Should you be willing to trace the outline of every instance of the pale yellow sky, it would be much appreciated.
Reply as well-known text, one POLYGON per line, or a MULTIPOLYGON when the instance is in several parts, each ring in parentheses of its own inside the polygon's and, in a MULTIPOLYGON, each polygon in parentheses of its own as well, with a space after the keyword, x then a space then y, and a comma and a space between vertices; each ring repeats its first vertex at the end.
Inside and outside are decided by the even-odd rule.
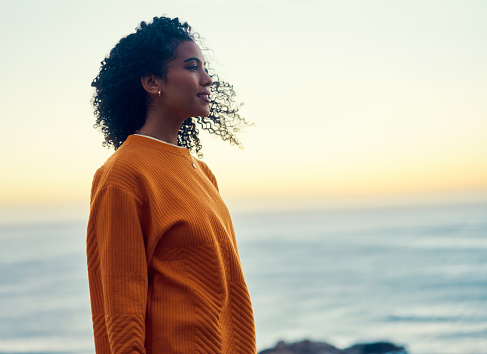
POLYGON ((2 55, 0 69, 0 112, 4 133, 0 143, 2 171, 0 178, 0 209, 21 210, 23 206, 86 205, 93 173, 112 152, 101 147, 102 137, 92 127, 94 120, 90 103, 92 92, 90 84, 104 56, 121 37, 133 31, 139 22, 157 15, 177 16, 189 22, 212 50, 208 59, 237 90, 245 116, 257 124, 241 135, 246 149, 240 150, 208 137, 204 141, 205 160, 217 176, 223 195, 238 209, 252 209, 259 205, 300 207, 360 202, 367 199, 432 199, 487 200, 487 70, 486 25, 487 3, 480 1, 406 1, 376 0, 366 1, 250 1, 157 1, 153 0, 99 1, 19 1, 2 2, 0 25, 2 55))

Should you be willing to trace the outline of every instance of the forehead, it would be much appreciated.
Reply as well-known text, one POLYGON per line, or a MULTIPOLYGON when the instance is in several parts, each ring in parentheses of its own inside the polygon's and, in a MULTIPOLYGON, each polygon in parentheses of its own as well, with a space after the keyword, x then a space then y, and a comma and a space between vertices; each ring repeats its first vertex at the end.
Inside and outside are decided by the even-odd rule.
POLYGON ((175 52, 175 60, 181 60, 183 61, 190 58, 195 58, 199 59, 203 64, 204 62, 204 57, 201 50, 197 44, 191 41, 184 41, 179 44, 175 52))

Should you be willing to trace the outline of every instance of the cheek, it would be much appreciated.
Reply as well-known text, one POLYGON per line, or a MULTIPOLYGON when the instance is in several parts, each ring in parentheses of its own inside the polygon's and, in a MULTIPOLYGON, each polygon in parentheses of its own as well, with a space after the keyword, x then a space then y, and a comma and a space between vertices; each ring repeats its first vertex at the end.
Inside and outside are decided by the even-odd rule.
POLYGON ((178 75, 173 76, 173 83, 176 85, 183 87, 191 87, 198 83, 194 73, 187 71, 189 72, 184 72, 178 75))
POLYGON ((177 87, 174 89, 177 91, 181 94, 186 95, 196 95, 197 85, 195 85, 193 80, 189 80, 186 78, 179 81, 177 87))

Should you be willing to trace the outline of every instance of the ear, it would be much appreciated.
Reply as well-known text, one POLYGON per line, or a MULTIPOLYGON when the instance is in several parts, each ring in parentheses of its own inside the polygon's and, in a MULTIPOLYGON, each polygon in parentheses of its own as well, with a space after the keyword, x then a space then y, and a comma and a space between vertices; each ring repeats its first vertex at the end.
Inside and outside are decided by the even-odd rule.
POLYGON ((140 78, 143 88, 150 94, 157 95, 155 96, 160 96, 161 88, 162 90, 160 83, 159 84, 160 79, 155 77, 154 75, 150 74, 151 75, 147 75, 140 78))

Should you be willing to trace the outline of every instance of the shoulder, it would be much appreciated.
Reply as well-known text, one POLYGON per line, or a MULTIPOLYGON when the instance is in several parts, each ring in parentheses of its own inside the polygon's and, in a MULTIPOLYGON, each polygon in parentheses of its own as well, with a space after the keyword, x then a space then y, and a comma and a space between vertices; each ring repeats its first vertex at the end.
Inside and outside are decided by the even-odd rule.
POLYGON ((98 190, 104 189, 108 187, 113 187, 124 190, 132 194, 135 194, 144 180, 144 166, 147 155, 140 151, 140 147, 134 145, 129 143, 123 144, 117 151, 113 153, 99 169, 95 173, 92 186, 92 195, 98 190))
POLYGON ((218 191, 218 186, 216 178, 206 163, 200 160, 195 158, 199 167, 212 183, 217 189, 218 191))

